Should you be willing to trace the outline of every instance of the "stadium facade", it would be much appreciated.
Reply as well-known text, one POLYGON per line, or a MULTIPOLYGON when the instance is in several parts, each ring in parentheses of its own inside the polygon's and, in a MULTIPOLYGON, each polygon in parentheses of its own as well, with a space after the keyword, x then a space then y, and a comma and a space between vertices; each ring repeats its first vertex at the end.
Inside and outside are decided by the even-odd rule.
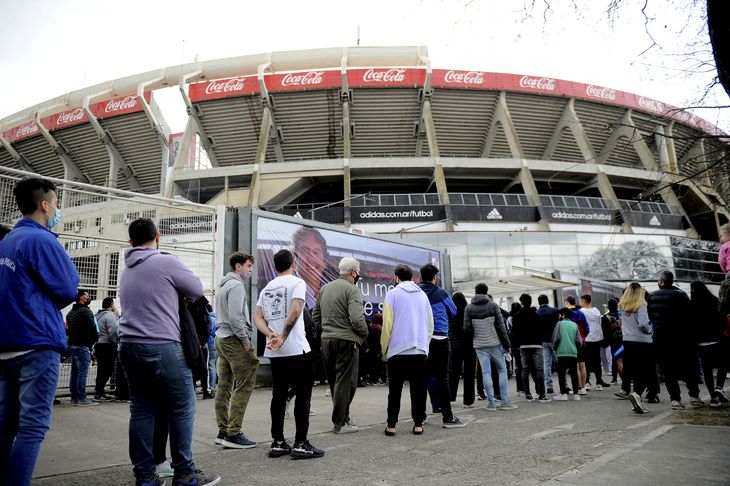
POLYGON ((730 220, 730 181, 716 168, 728 165, 730 141, 720 130, 692 114, 653 99, 604 87, 539 76, 431 68, 426 47, 360 47, 269 53, 176 66, 129 77, 66 94, 0 120, 0 166, 97 185, 181 198, 200 204, 258 208, 348 227, 353 231, 386 234, 448 248, 455 282, 498 278, 512 265, 618 281, 651 280, 659 268, 674 268, 680 280, 721 278, 715 256, 718 227, 730 220), (188 113, 184 133, 171 134, 155 100, 155 90, 177 86, 188 113))

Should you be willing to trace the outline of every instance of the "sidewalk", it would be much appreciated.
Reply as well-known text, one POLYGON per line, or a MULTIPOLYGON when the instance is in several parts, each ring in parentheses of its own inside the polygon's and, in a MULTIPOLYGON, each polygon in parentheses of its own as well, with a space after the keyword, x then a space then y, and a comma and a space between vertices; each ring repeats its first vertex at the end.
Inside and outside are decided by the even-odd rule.
MULTIPOLYGON (((269 459, 266 454, 270 443, 269 387, 255 390, 244 421, 244 432, 260 445, 252 450, 227 450, 213 444, 217 432, 212 400, 198 400, 193 442, 194 459, 200 468, 220 474, 225 485, 276 483, 349 485, 476 484, 604 484, 730 484, 730 427, 706 427, 672 424, 683 417, 669 410, 669 404, 649 405, 649 415, 633 415, 627 402, 615 398, 612 391, 592 392, 579 402, 528 403, 510 393, 518 410, 487 412, 485 402, 477 401, 475 408, 464 409, 459 398, 453 411, 470 425, 463 429, 448 430, 440 427, 441 416, 431 415, 422 437, 410 434, 408 389, 404 391, 397 437, 385 437, 383 433, 386 412, 387 386, 359 387, 352 406, 352 417, 362 429, 357 434, 339 435, 331 434, 331 403, 322 385, 313 390, 313 408, 318 412, 310 421, 310 441, 327 452, 325 458, 308 461, 292 461, 287 458, 269 459)), ((135 484, 127 452, 128 404, 107 403, 85 409, 63 404, 55 407, 53 422, 42 449, 33 484, 59 486, 83 484, 128 485, 135 484)), ((286 420, 285 433, 290 439, 294 433, 294 420, 286 420)), ((724 412, 706 409, 704 413, 712 417, 724 412)))

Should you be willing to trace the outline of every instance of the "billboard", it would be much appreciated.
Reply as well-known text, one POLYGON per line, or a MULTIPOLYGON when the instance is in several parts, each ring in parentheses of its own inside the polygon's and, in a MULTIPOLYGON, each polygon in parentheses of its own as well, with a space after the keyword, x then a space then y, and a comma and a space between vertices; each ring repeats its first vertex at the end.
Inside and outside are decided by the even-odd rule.
POLYGON ((360 279, 357 284, 363 296, 366 317, 371 317, 374 313, 382 311, 382 305, 386 292, 394 287, 393 272, 395 265, 402 263, 409 265, 413 271, 415 283, 419 281, 419 268, 429 262, 440 268, 441 256, 439 251, 336 231, 262 217, 258 217, 256 225, 256 264, 259 290, 276 276, 272 255, 281 249, 289 249, 294 253, 296 261, 296 274, 307 283, 306 306, 313 309, 320 288, 325 284, 339 277, 338 264, 342 257, 355 257, 361 265, 360 279))

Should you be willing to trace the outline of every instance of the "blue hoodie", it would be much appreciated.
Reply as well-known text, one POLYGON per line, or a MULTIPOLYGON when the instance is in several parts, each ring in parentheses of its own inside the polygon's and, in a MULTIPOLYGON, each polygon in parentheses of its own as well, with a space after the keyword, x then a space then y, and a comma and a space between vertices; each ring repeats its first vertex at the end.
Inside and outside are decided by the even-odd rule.
POLYGON ((72 302, 76 295, 79 282, 79 275, 75 266, 57 239, 57 235, 30 218, 22 218, 0 243, 0 306, 2 313, 0 320, 0 352, 7 352, 46 349, 62 352, 67 348, 64 322, 60 310, 72 302))
POLYGON ((448 293, 442 288, 437 286, 430 282, 420 282, 419 286, 428 297, 432 309, 434 324, 433 336, 448 336, 448 321, 456 315, 457 311, 455 304, 448 293))

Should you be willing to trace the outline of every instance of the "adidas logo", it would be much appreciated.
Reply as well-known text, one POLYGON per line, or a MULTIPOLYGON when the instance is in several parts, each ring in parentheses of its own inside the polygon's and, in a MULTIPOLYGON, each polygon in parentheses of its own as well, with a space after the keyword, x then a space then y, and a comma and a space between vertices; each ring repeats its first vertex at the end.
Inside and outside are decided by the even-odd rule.
POLYGON ((650 225, 657 226, 661 226, 661 224, 657 217, 658 216, 654 216, 650 219, 649 223, 650 225))
POLYGON ((502 220, 503 218, 500 212, 495 208, 490 212, 488 213, 487 218, 489 220, 502 220))

